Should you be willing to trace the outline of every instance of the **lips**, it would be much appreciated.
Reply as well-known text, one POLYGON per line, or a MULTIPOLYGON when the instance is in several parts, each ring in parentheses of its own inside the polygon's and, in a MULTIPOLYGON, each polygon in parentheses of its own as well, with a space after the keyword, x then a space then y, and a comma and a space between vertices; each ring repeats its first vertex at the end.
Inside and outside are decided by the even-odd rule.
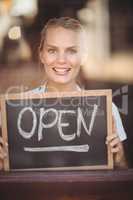
POLYGON ((62 68, 54 67, 53 69, 57 75, 65 75, 72 69, 70 68, 62 68))

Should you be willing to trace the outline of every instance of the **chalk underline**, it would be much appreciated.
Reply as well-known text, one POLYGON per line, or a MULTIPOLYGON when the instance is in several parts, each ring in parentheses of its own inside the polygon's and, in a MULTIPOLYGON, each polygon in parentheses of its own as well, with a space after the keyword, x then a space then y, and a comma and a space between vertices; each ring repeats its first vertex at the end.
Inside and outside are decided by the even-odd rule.
POLYGON ((89 145, 87 144, 83 145, 69 146, 62 146, 46 147, 24 147, 24 151, 33 152, 46 152, 61 151, 67 151, 82 152, 88 152, 89 150, 89 145))

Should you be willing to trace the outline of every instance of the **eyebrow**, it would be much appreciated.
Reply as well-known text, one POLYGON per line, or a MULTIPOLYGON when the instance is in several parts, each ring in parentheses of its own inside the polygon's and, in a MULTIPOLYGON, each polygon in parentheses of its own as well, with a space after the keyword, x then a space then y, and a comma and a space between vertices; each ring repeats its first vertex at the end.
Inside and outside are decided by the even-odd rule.
MULTIPOLYGON (((54 48, 58 48, 58 46, 50 44, 49 45, 46 41, 46 46, 49 47, 54 48)), ((75 45, 66 47, 68 49, 74 48, 78 48, 78 46, 75 45)))

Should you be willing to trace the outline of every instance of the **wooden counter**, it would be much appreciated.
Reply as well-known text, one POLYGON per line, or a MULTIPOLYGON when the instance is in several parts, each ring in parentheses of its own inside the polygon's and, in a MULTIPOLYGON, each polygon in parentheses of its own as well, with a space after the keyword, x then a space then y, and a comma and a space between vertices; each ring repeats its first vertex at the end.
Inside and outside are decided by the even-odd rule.
POLYGON ((53 172, 10 172, 0 172, 0 200, 22 200, 20 199, 27 200, 58 200, 89 200, 113 200, 117 199, 122 200, 133 200, 133 169, 127 170, 118 170, 110 171, 112 170, 96 171, 89 171, 53 172))

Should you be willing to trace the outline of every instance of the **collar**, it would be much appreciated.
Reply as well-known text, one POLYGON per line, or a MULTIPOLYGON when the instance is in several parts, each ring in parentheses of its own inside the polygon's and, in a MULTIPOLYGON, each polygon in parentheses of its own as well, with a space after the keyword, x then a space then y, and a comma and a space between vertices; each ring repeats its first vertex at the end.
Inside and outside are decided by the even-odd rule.
MULTIPOLYGON (((39 90, 42 92, 46 92, 46 88, 47 82, 45 82, 44 85, 40 86, 39 90)), ((80 91, 82 90, 78 84, 76 84, 77 90, 80 91)))

